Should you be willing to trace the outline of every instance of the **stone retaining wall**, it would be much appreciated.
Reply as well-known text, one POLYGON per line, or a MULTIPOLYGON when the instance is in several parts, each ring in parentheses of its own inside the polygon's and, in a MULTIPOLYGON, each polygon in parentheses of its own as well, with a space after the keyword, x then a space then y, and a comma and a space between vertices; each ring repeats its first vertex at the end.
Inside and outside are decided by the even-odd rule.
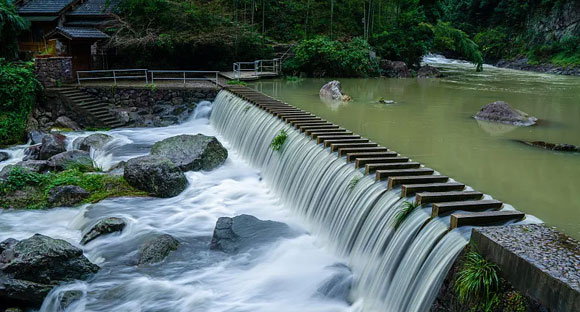
POLYGON ((72 57, 52 57, 48 58, 35 58, 35 73, 38 80, 46 87, 60 87, 61 85, 73 82, 72 63, 72 57))

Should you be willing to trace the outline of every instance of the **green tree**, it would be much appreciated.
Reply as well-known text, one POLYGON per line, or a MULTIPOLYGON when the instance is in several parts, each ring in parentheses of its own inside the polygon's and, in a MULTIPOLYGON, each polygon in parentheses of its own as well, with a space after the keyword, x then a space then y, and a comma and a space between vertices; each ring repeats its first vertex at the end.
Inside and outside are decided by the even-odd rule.
POLYGON ((17 59, 18 45, 17 38, 21 32, 29 28, 29 22, 18 15, 14 6, 11 0, 0 0, 0 57, 12 60, 17 59))

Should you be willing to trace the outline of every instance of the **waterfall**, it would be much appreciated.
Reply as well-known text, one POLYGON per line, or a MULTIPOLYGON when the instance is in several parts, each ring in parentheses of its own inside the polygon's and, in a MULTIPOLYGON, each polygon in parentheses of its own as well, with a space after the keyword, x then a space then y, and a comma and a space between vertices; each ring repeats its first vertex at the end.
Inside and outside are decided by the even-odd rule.
POLYGON ((394 222, 396 214, 404 200, 400 198, 400 189, 387 190, 385 182, 376 182, 372 176, 363 176, 363 171, 355 168, 341 157, 306 137, 287 124, 250 103, 222 90, 215 99, 210 120, 213 127, 253 166, 261 170, 264 178, 275 194, 279 196, 283 204, 297 213, 312 232, 325 241, 336 253, 347 258, 356 276, 356 284, 352 292, 353 301, 362 301, 363 311, 428 311, 446 275, 455 258, 468 241, 465 231, 458 229, 448 232, 446 222, 437 218, 431 219, 427 209, 417 209, 395 229, 394 222), (280 151, 274 151, 270 146, 272 139, 284 129, 288 135, 280 151))

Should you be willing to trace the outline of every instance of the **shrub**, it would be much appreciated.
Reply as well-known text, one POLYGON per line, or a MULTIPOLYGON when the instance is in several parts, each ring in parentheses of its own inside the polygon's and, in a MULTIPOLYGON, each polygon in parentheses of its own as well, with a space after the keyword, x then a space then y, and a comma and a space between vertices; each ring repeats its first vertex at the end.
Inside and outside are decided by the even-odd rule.
POLYGON ((498 274, 498 269, 496 265, 486 260, 478 253, 472 250, 465 255, 465 260, 457 274, 454 286, 457 293, 459 301, 464 304, 479 306, 487 310, 491 310, 498 301, 497 291, 498 291, 500 282, 498 274))
POLYGON ((497 61, 501 59, 509 58, 512 53, 510 45, 512 44, 508 38, 507 31, 502 27, 496 27, 498 28, 493 28, 477 33, 474 38, 474 41, 481 49, 483 57, 486 61, 497 61))
POLYGON ((295 48, 295 57, 288 60, 285 64, 284 68, 292 75, 296 75, 304 71, 308 76, 319 77, 361 77, 374 76, 378 74, 378 65, 375 59, 371 57, 371 46, 364 40, 358 37, 346 42, 331 40, 326 37, 318 37, 314 39, 301 41, 295 48))
POLYGON ((476 65, 476 71, 481 71, 483 68, 483 56, 477 44, 468 37, 466 33, 453 27, 448 23, 439 21, 436 25, 425 24, 432 30, 434 36, 433 41, 433 51, 442 52, 451 51, 456 53, 470 61, 476 65))
POLYGON ((287 138, 287 133, 285 130, 281 130, 279 134, 274 138, 273 139, 270 146, 275 151, 279 151, 283 145, 287 138))

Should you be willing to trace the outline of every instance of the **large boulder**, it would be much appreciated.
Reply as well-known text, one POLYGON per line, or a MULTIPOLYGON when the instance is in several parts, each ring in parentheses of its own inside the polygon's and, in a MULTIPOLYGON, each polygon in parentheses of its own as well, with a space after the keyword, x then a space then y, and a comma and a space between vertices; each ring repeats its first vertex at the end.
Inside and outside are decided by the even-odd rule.
POLYGON ((271 242, 282 237, 293 237, 298 234, 289 228, 287 224, 268 220, 264 221, 250 215, 243 214, 232 218, 228 217, 223 217, 219 218, 216 224, 210 246, 211 250, 219 250, 228 253, 234 253, 247 250, 253 247, 262 245, 266 243, 271 242))
POLYGON ((475 119, 480 120, 514 125, 519 126, 530 126, 536 124, 537 118, 529 115, 523 112, 516 109, 511 108, 508 103, 501 101, 497 101, 487 105, 480 110, 474 117, 475 119))
POLYGON ((391 78, 408 78, 412 77, 410 71, 404 61, 400 61, 380 60, 379 65, 383 76, 391 78))
POLYGON ((68 117, 66 116, 61 116, 56 119, 55 124, 58 126, 74 130, 75 131, 79 131, 83 129, 74 121, 68 117))
POLYGON ((9 154, 6 152, 0 151, 0 162, 6 161, 6 160, 10 159, 10 154, 9 154))
POLYGON ((333 80, 324 85, 320 90, 319 93, 320 98, 328 100, 341 101, 349 101, 350 97, 349 96, 342 93, 341 83, 337 80, 333 80))
POLYGON ((112 136, 106 134, 100 133, 96 133, 90 135, 86 137, 75 139, 72 146, 78 147, 78 149, 85 151, 90 152, 91 148, 95 150, 99 149, 114 139, 112 136))
POLYGON ((31 144, 41 144, 44 137, 48 135, 49 135, 49 133, 45 131, 39 130, 33 130, 28 133, 28 137, 30 141, 31 144))
POLYGON ((168 256, 170 252, 176 250, 179 245, 179 241, 178 241, 172 236, 167 234, 163 234, 149 240, 143 244, 140 248, 139 253, 139 257, 138 264, 153 264, 161 262, 168 256))
POLYGON ((423 65, 425 66, 421 66, 417 72, 417 78, 439 78, 443 76, 439 70, 435 67, 428 65, 423 65))
POLYGON ((52 187, 49 191, 47 199, 47 203, 52 207, 68 207, 77 205, 90 196, 90 193, 84 189, 78 186, 72 185, 67 185, 63 186, 58 186, 52 187))
POLYGON ((207 136, 200 134, 195 135, 181 135, 168 138, 154 144, 151 150, 151 155, 156 155, 168 158, 183 171, 188 171, 211 170, 223 164, 228 156, 228 152, 216 138, 212 136, 207 136))
POLYGON ((58 171, 65 170, 73 166, 77 166, 85 168, 93 168, 93 162, 88 152, 79 150, 73 150, 60 153, 49 158, 47 163, 48 167, 54 170, 58 171))
POLYGON ((126 227, 126 223, 123 219, 115 217, 109 217, 101 220, 96 224, 87 232, 83 236, 81 242, 84 245, 93 240, 103 235, 109 234, 111 233, 120 232, 126 227))
POLYGON ((17 242, 11 241, 3 249, 0 254, 0 302, 9 304, 14 302, 23 306, 39 307, 52 288, 63 283, 86 279, 99 270, 98 266, 92 263, 83 255, 83 251, 63 240, 52 238, 37 234, 29 238, 17 242))
POLYGON ((40 144, 36 144, 38 145, 33 145, 25 149, 24 150, 24 155, 23 159, 24 161, 31 160, 38 160, 40 156, 40 152, 42 145, 40 144))
POLYGON ((165 157, 154 155, 149 155, 131 159, 125 164, 124 176, 125 180, 132 186, 140 190, 148 192, 150 195, 160 197, 172 197, 177 195, 183 191, 187 186, 187 179, 181 170, 172 161, 165 157))
POLYGON ((29 160, 27 161, 22 161, 17 163, 13 165, 7 165, 0 170, 0 180, 6 179, 14 168, 20 168, 29 172, 42 173, 48 169, 47 161, 43 160, 29 160))
POLYGON ((53 156, 66 151, 65 141, 66 137, 60 134, 50 134, 43 137, 42 142, 39 153, 39 160, 46 160, 53 156))

